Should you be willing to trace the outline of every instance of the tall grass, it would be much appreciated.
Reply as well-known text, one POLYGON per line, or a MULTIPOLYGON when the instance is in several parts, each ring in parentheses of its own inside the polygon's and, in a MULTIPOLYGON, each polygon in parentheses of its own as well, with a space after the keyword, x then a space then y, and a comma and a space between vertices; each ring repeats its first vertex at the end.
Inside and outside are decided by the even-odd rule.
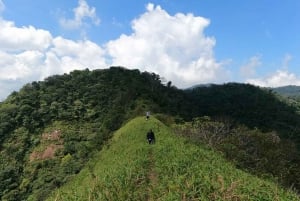
POLYGON ((114 200, 119 201, 126 200, 130 201, 153 200, 169 201, 178 200, 188 201, 197 200, 207 200, 211 201, 218 200, 268 200, 272 201, 277 200, 285 200, 289 201, 300 200, 296 194, 280 188, 274 183, 262 180, 237 169, 232 165, 224 160, 221 155, 210 150, 189 143, 183 139, 173 135, 171 129, 163 124, 155 118, 151 118, 147 121, 143 117, 138 117, 127 124, 116 132, 110 143, 108 143, 95 159, 70 182, 61 188, 56 190, 48 200, 54 201, 79 201, 114 200), (153 129, 156 136, 157 141, 155 145, 148 145, 145 138, 146 133, 149 129, 153 129))

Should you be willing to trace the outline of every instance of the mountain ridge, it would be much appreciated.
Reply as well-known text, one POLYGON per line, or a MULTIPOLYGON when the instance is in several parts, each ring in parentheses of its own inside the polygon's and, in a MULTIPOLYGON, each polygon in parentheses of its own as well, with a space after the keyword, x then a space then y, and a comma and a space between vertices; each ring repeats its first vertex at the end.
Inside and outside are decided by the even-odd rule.
POLYGON ((272 88, 271 89, 271 90, 285 97, 299 97, 300 95, 300 86, 292 85, 289 85, 280 87, 272 88))
POLYGON ((94 165, 92 168, 85 168, 81 173, 68 183, 54 193, 47 201, 60 200, 121 200, 196 200, 262 200, 299 200, 296 194, 281 189, 271 182, 261 180, 234 168, 234 167, 213 151, 191 144, 182 138, 173 134, 171 129, 152 116, 148 122, 144 117, 137 117, 130 121, 117 131, 109 144, 99 154, 99 158, 95 158, 94 165), (145 139, 146 133, 149 129, 153 129, 157 138, 157 142, 153 145, 149 145, 145 139))
POLYGON ((170 84, 163 84, 159 75, 152 73, 126 69, 122 67, 111 67, 110 69, 73 71, 69 74, 50 76, 43 81, 28 83, 18 92, 12 93, 5 101, 0 103, 0 196, 2 200, 16 201, 28 199, 42 201, 56 188, 59 188, 86 167, 87 162, 104 147, 106 143, 113 135, 114 131, 118 129, 127 121, 137 116, 144 115, 147 110, 155 114, 170 125, 194 125, 188 128, 187 135, 196 126, 200 126, 200 132, 191 138, 196 143, 204 143, 198 141, 202 136, 203 132, 209 136, 216 134, 214 128, 227 138, 220 150, 216 147, 211 147, 219 151, 225 151, 224 155, 237 156, 229 159, 238 161, 237 166, 242 169, 254 170, 259 165, 259 171, 251 171, 256 175, 268 175, 272 178, 278 178, 278 182, 287 188, 300 189, 300 178, 298 177, 300 168, 299 148, 300 142, 300 117, 298 111, 292 106, 279 99, 272 91, 249 85, 233 83, 195 88, 191 90, 180 90, 170 84), (274 154, 278 155, 278 160, 274 160, 274 154), (209 118, 211 122, 201 121, 209 118), (217 127, 225 123, 225 127, 217 127), (202 126, 209 130, 201 130, 202 126), (198 118, 202 119, 199 124, 198 118))

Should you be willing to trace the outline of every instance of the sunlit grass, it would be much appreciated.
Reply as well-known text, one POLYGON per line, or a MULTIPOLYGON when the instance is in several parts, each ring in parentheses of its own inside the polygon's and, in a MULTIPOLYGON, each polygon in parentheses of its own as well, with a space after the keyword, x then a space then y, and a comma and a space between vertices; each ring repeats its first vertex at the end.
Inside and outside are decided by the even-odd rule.
POLYGON ((268 200, 272 201, 277 200, 300 200, 296 195, 279 187, 273 183, 262 180, 237 169, 232 165, 224 160, 221 155, 213 151, 189 143, 183 139, 172 134, 172 130, 164 125, 156 119, 152 118, 148 121, 141 117, 138 117, 127 124, 115 133, 114 137, 94 159, 70 182, 61 188, 54 192, 52 196, 48 200, 64 201, 75 200, 85 201, 108 200, 128 200, 132 201, 139 200, 226 200, 268 200), (156 136, 157 141, 155 145, 148 145, 146 139, 146 133, 149 129, 153 129, 156 136))

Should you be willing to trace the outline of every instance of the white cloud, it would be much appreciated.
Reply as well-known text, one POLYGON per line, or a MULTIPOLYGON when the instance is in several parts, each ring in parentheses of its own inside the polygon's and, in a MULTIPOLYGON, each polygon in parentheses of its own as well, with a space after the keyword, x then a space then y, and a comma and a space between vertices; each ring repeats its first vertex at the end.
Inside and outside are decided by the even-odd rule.
POLYGON ((35 73, 36 67, 41 63, 42 59, 42 53, 41 53, 37 51, 25 51, 21 53, 17 54, 10 54, 3 52, 0 51, 0 80, 15 80, 30 77, 35 73))
MULTIPOLYGON (((215 60, 213 53, 213 49, 216 43, 214 38, 205 36, 204 29, 211 23, 208 19, 188 14, 177 13, 173 17, 160 7, 148 3, 146 12, 132 22, 133 33, 130 35, 121 35, 119 39, 110 41, 106 44, 104 48, 88 40, 75 41, 66 39, 62 37, 53 37, 49 31, 30 26, 18 27, 12 22, 0 19, 0 25, 1 29, 0 36, 0 84, 9 83, 6 87, 1 87, 0 97, 6 96, 10 91, 3 90, 17 89, 26 83, 36 80, 41 80, 48 76, 55 74, 67 73, 75 69, 86 69, 105 68, 111 65, 119 65, 157 73, 169 80, 179 87, 184 87, 203 82, 216 82, 226 78, 227 74, 222 68, 223 64, 215 60), (113 62, 108 62, 108 57, 113 62)), ((95 24, 99 23, 95 8, 90 8, 84 0, 79 0, 79 5, 74 10, 74 19, 70 20, 65 20, 65 23, 75 28, 83 25, 82 24, 85 17, 91 18, 95 24)))
POLYGON ((267 87, 276 87, 290 85, 300 85, 300 77, 297 77, 296 75, 285 70, 277 70, 276 72, 269 76, 265 78, 255 79, 249 79, 245 81, 248 83, 249 83, 260 86, 267 87))
MULTIPOLYGON (((300 85, 300 77, 299 77, 293 73, 289 72, 288 68, 290 60, 292 59, 292 56, 290 54, 286 54, 282 60, 282 62, 281 69, 278 70, 274 73, 272 73, 266 77, 260 78, 247 79, 246 82, 249 83, 260 86, 267 87, 276 87, 290 85, 300 85)), ((258 62, 253 61, 254 64, 258 62)), ((261 64, 260 63, 260 61, 257 63, 261 64)))
POLYGON ((110 42, 106 45, 108 53, 112 57, 113 65, 122 65, 127 67, 138 68, 142 70, 152 71, 170 80, 179 87, 185 87, 204 82, 216 82, 225 80, 228 75, 222 68, 222 63, 217 62, 214 57, 213 50, 216 42, 214 38, 205 36, 204 29, 211 23, 208 19, 201 17, 194 16, 193 14, 186 14, 178 13, 173 16, 170 15, 159 6, 155 6, 148 3, 146 12, 138 18, 132 21, 133 34, 129 35, 121 35, 119 39, 110 42))
POLYGON ((61 26, 67 29, 77 29, 81 28, 84 24, 85 23, 85 19, 90 19, 94 25, 98 25, 100 24, 100 20, 97 15, 96 12, 96 8, 94 7, 90 7, 85 0, 79 0, 78 3, 78 7, 74 8, 73 10, 74 14, 74 18, 72 19, 68 19, 62 18, 60 21, 61 26))
POLYGON ((254 76, 256 73, 256 68, 260 66, 261 66, 261 60, 260 56, 254 56, 249 59, 249 60, 245 65, 241 66, 240 70, 240 74, 244 77, 248 77, 247 78, 254 76))
MULTIPOLYGON (((204 33, 205 28, 209 25, 210 21, 206 18, 194 16, 193 14, 186 14, 178 13, 173 16, 170 15, 159 6, 148 4, 146 12, 139 17, 132 21, 132 25, 133 33, 129 35, 122 35, 116 40, 110 41, 102 47, 86 39, 77 41, 66 39, 60 36, 54 38, 49 31, 30 26, 18 27, 12 22, 0 19, 0 82, 1 86, 0 95, 0 100, 9 94, 13 89, 17 90, 26 83, 37 80, 41 80, 50 75, 57 74, 67 73, 75 69, 88 69, 105 68, 111 65, 119 65, 131 68, 138 68, 142 71, 148 71, 157 73, 179 87, 185 87, 200 83, 224 81, 228 75, 226 71, 222 68, 224 64, 215 60, 213 49, 216 42, 214 38, 206 36, 204 33), (109 58, 112 62, 107 62, 109 58)), ((81 26, 83 18, 88 17, 94 19, 97 23, 95 9, 88 6, 85 1, 80 0, 78 8, 74 9, 74 20, 67 21, 81 26)))
POLYGON ((0 19, 0 25, 1 29, 0 34, 0 50, 5 51, 12 51, 17 52, 15 51, 34 50, 44 50, 50 46, 51 42, 51 35, 48 31, 40 29, 37 29, 31 26, 25 27, 16 27, 14 23, 10 21, 7 21, 0 19))
POLYGON ((61 37, 53 37, 48 31, 37 29, 33 27, 17 27, 11 22, 1 20, 0 24, 4 25, 0 32, 0 87, 0 101, 14 90, 17 90, 26 83, 37 80, 41 80, 53 74, 58 74, 67 73, 75 69, 83 69, 87 68, 91 69, 107 67, 104 57, 105 51, 98 45, 88 40, 76 41, 68 40, 61 37))
POLYGON ((66 73, 76 69, 80 70, 81 69, 89 68, 90 69, 103 68, 107 67, 104 55, 105 51, 101 47, 96 44, 92 42, 87 40, 79 41, 74 41, 62 38, 63 37, 57 37, 53 39, 53 45, 51 49, 46 53, 45 66, 45 71, 41 74, 41 79, 55 73, 53 71, 57 73, 66 73))
POLYGON ((106 68, 107 66, 104 55, 105 53, 104 49, 89 40, 75 41, 65 39, 61 37, 53 37, 47 30, 37 29, 31 26, 27 27, 16 27, 14 23, 0 19, 0 25, 2 25, 0 33, 0 83, 1 87, 0 94, 0 101, 8 95, 13 90, 17 90, 26 83, 44 79, 44 78, 54 74, 68 73, 75 69, 83 69, 87 68, 91 69, 100 68, 106 68))

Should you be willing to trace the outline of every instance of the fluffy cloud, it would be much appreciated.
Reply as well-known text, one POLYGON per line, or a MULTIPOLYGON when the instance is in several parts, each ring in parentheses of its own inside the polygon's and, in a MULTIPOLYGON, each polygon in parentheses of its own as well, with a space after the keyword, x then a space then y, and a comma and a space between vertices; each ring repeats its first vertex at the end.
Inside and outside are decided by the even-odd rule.
POLYGON ((106 61, 104 56, 105 52, 101 47, 94 43, 88 40, 78 41, 74 41, 65 39, 61 37, 55 37, 53 41, 52 47, 45 53, 45 57, 44 70, 41 75, 40 79, 44 78, 52 74, 59 73, 64 73, 69 72, 75 69, 79 69, 77 70, 88 68, 90 69, 103 68, 107 67, 106 61))
POLYGON ((260 86, 267 87, 276 87, 288 85, 300 85, 300 77, 298 77, 294 74, 289 72, 286 70, 277 70, 275 73, 265 78, 255 79, 249 79, 245 81, 248 83, 249 83, 260 86))
POLYGON ((173 16, 170 15, 159 6, 155 6, 148 3, 146 12, 138 18, 132 21, 133 34, 129 35, 121 35, 119 39, 109 42, 106 46, 108 52, 112 59, 113 65, 122 65, 127 67, 138 68, 142 70, 153 71, 168 79, 173 81, 178 87, 185 87, 204 82, 217 82, 221 79, 226 79, 227 73, 223 71, 222 64, 216 61, 213 54, 213 49, 215 45, 215 38, 205 36, 204 29, 211 23, 208 19, 201 17, 197 17, 192 14, 186 14, 178 13, 173 16))
POLYGON ((50 46, 52 38, 51 34, 48 31, 40 29, 37 29, 31 26, 25 27, 16 27, 14 23, 10 21, 5 21, 0 18, 0 25, 1 29, 0 34, 0 50, 5 51, 15 51, 13 52, 28 50, 40 50, 40 51, 44 50, 50 46))
POLYGON ((97 25, 100 23, 100 19, 97 17, 96 10, 93 6, 91 9, 85 0, 79 0, 78 3, 78 7, 74 8, 73 10, 74 14, 74 18, 72 19, 68 19, 62 18, 60 21, 61 26, 67 29, 76 29, 81 28, 84 23, 84 19, 91 19, 94 24, 97 25))
POLYGON ((22 28, 15 27, 13 23, 1 20, 0 24, 5 25, 0 34, 0 41, 1 45, 0 50, 0 83, 1 87, 0 94, 0 100, 6 97, 13 90, 17 90, 26 83, 36 80, 41 80, 51 75, 56 74, 67 73, 75 69, 83 69, 88 68, 92 69, 99 68, 103 68, 107 67, 104 56, 105 52, 100 46, 88 40, 76 41, 68 40, 61 37, 53 37, 49 32, 31 27, 20 27, 22 28), (35 37, 35 41, 31 39, 35 37))
MULTIPOLYGON (((282 60, 282 64, 280 69, 275 72, 270 74, 267 76, 262 78, 246 79, 246 82, 249 83, 260 86, 267 87, 276 87, 290 85, 300 85, 300 77, 298 77, 293 73, 289 72, 288 68, 290 60, 293 58, 290 54, 286 54, 282 60)), ((251 57, 250 61, 248 66, 251 67, 255 68, 256 66, 261 65, 260 59, 255 57, 251 57)), ((249 75, 248 78, 250 77, 249 75)))
POLYGON ((50 76, 48 72, 50 67, 52 73, 62 73, 71 71, 73 69, 80 69, 88 67, 92 69, 105 66, 104 51, 100 46, 88 40, 76 41, 68 40, 61 37, 53 37, 48 31, 34 28, 35 27, 16 27, 13 22, 0 20, 1 31, 0 34, 0 79, 17 79, 39 74, 44 74, 40 77, 50 76), (52 61, 57 60, 57 63, 52 61), (56 65, 49 65, 54 63, 56 65))
MULTIPOLYGON (((88 68, 92 69, 99 68, 103 68, 107 67, 104 56, 105 52, 100 46, 88 40, 74 41, 59 37, 53 37, 49 31, 41 29, 37 29, 32 26, 17 27, 13 22, 0 18, 0 25, 1 29, 0 34, 0 89, 0 101, 14 90, 17 90, 26 83, 36 80, 41 80, 51 75, 56 74, 67 73, 75 69, 83 69, 88 68)), ((84 18, 88 17, 92 19, 94 24, 98 24, 99 20, 96 15, 95 8, 90 8, 84 0, 79 0, 79 6, 74 9, 74 20, 66 21, 68 23, 81 26, 84 18)), ((0 0, 0 14, 4 9, 5 7, 2 1, 0 0)))
POLYGON ((43 55, 41 52, 37 51, 33 51, 29 50, 30 51, 24 51, 18 54, 11 54, 4 52, 0 52, 0 80, 14 80, 26 78, 32 78, 30 77, 37 78, 34 75, 38 74, 37 70, 41 70, 37 67, 40 67, 42 62, 43 62, 43 55))
MULTIPOLYGON (((1 28, 0 35, 0 81, 4 80, 9 81, 13 80, 15 81, 20 79, 27 78, 23 81, 31 80, 28 78, 36 78, 37 71, 42 62, 43 58, 43 53, 50 46, 52 42, 52 38, 51 34, 47 31, 31 27, 33 26, 17 28, 13 22, 0 19, 0 24, 1 28)), ((7 88, 2 84, 1 88, 7 88)), ((9 84, 12 85, 11 81, 9 84)))
MULTIPOLYGON (((13 22, 6 21, 1 19, 0 24, 1 29, 0 36, 0 82, 1 86, 0 99, 2 99, 12 91, 12 89, 17 90, 24 84, 36 80, 41 80, 50 75, 57 74, 67 73, 75 69, 96 68, 105 68, 111 65, 119 65, 131 68, 138 68, 142 71, 148 71, 157 73, 169 80, 179 87, 187 87, 194 84, 210 82, 217 82, 225 80, 228 74, 223 70, 223 63, 215 61, 213 49, 216 42, 213 37, 209 37, 204 34, 204 30, 211 23, 208 19, 190 14, 177 13, 173 17, 159 6, 148 4, 146 12, 132 21, 132 34, 128 35, 122 35, 117 39, 108 42, 102 47, 86 39, 77 41, 69 40, 59 36, 54 38, 49 31, 35 28, 32 26, 17 27, 13 22)), ((84 0, 79 0, 79 5, 74 10, 74 19, 70 20, 64 20, 64 25, 76 28, 82 26, 84 18, 89 17, 95 24, 99 23, 96 13, 95 8, 90 8, 84 0)))

